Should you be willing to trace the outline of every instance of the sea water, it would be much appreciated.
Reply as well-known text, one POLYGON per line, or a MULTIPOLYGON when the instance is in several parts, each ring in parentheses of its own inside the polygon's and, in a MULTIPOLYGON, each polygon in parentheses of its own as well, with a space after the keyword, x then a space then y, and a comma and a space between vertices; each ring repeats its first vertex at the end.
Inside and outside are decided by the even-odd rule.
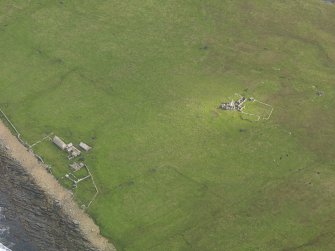
POLYGON ((76 225, 68 216, 64 215, 58 204, 51 200, 47 196, 41 189, 37 187, 32 178, 27 174, 25 170, 3 153, 1 157, 1 146, 0 148, 0 244, 0 251, 29 251, 48 250, 52 251, 65 250, 74 250, 78 251, 85 250, 96 250, 84 239, 76 225))
MULTIPOLYGON (((4 208, 2 207, 0 207, 0 241, 3 241, 9 233, 10 228, 7 226, 6 225, 5 219, 6 219, 4 214, 3 213, 4 208)), ((12 250, 5 246, 0 242, 0 251, 10 251, 12 250)))
MULTIPOLYGON (((33 248, 31 244, 27 240, 27 236, 24 232, 19 222, 15 219, 9 219, 7 216, 11 207, 10 202, 5 194, 0 191, 0 251, 35 251, 38 249, 33 248)), ((0 187, 2 184, 0 182, 0 187)))

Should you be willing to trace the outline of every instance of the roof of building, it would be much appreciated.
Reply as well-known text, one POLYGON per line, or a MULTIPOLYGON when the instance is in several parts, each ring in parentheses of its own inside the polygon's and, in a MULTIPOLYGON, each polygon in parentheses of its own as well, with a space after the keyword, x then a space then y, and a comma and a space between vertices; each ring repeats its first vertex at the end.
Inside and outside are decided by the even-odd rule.
POLYGON ((93 147, 88 146, 86 143, 82 142, 80 142, 79 146, 86 151, 88 151, 93 147))
POLYGON ((57 146, 63 150, 68 146, 57 136, 54 136, 53 141, 53 143, 57 145, 57 146))

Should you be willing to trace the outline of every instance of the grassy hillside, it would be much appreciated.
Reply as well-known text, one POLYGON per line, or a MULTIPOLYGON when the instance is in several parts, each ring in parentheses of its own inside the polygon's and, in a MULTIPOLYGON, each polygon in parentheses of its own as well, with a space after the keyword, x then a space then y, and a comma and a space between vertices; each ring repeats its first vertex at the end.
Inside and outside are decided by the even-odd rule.
MULTIPOLYGON (((71 142, 78 143, 82 140, 93 146, 93 151, 83 156, 91 169, 101 192, 88 211, 106 236, 121 250, 331 250, 335 246, 334 199, 335 105, 335 28, 335 6, 316 0, 251 1, 229 0, 142 1, 136 0, 101 1, 1 0, 0 5, 0 107, 6 112, 29 143, 33 143, 52 132, 71 142), (246 94, 273 105, 275 110, 269 121, 254 122, 233 112, 223 112, 216 109, 219 103, 234 93, 246 94), (326 95, 318 96, 317 91, 322 91, 326 95)), ((67 157, 48 141, 36 146, 35 150, 53 167, 53 173, 66 186, 63 175, 69 171, 67 157)), ((90 182, 80 184, 75 193, 79 204, 87 203, 94 192, 90 182)))

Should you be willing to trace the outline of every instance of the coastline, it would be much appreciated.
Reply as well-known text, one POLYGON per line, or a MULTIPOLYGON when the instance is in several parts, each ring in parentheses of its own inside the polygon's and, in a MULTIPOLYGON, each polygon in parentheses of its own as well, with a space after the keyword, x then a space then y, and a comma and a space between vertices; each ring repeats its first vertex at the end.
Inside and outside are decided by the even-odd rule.
POLYGON ((97 249, 103 251, 116 251, 115 247, 105 238, 100 235, 100 229, 88 215, 81 209, 79 207, 73 199, 71 193, 61 186, 53 176, 49 173, 47 171, 44 165, 38 161, 34 155, 25 148, 4 124, 1 120, 0 122, 0 140, 5 147, 7 152, 14 160, 18 162, 31 177, 42 191, 51 199, 59 203, 64 214, 65 214, 74 221, 79 222, 79 228, 84 237, 97 249))

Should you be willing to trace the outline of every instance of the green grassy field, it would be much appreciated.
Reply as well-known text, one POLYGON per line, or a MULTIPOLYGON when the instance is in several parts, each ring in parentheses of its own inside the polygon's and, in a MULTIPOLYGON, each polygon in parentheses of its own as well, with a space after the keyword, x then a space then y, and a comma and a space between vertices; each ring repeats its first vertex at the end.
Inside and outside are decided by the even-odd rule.
MULTIPOLYGON (((334 114, 335 102, 335 6, 316 0, 249 1, 235 0, 140 1, 136 0, 98 1, 37 1, 1 0, 0 8, 0 106, 13 121, 24 137, 31 144, 52 132, 70 142, 78 143, 84 141, 93 146, 93 150, 83 156, 90 167, 101 192, 88 211, 106 236, 121 250, 246 250, 333 250, 335 243, 334 199, 335 193, 335 118, 334 114), (273 106, 274 111, 270 120, 257 122, 233 112, 224 112, 216 109, 219 103, 235 93, 252 96, 273 106), (324 96, 316 95, 317 91, 324 91, 324 96)), ((54 175, 65 185, 64 174, 69 171, 67 157, 48 141, 34 148, 52 166, 54 175)), ((89 201, 94 192, 91 182, 82 182, 75 192, 78 203, 83 204, 89 201)))

